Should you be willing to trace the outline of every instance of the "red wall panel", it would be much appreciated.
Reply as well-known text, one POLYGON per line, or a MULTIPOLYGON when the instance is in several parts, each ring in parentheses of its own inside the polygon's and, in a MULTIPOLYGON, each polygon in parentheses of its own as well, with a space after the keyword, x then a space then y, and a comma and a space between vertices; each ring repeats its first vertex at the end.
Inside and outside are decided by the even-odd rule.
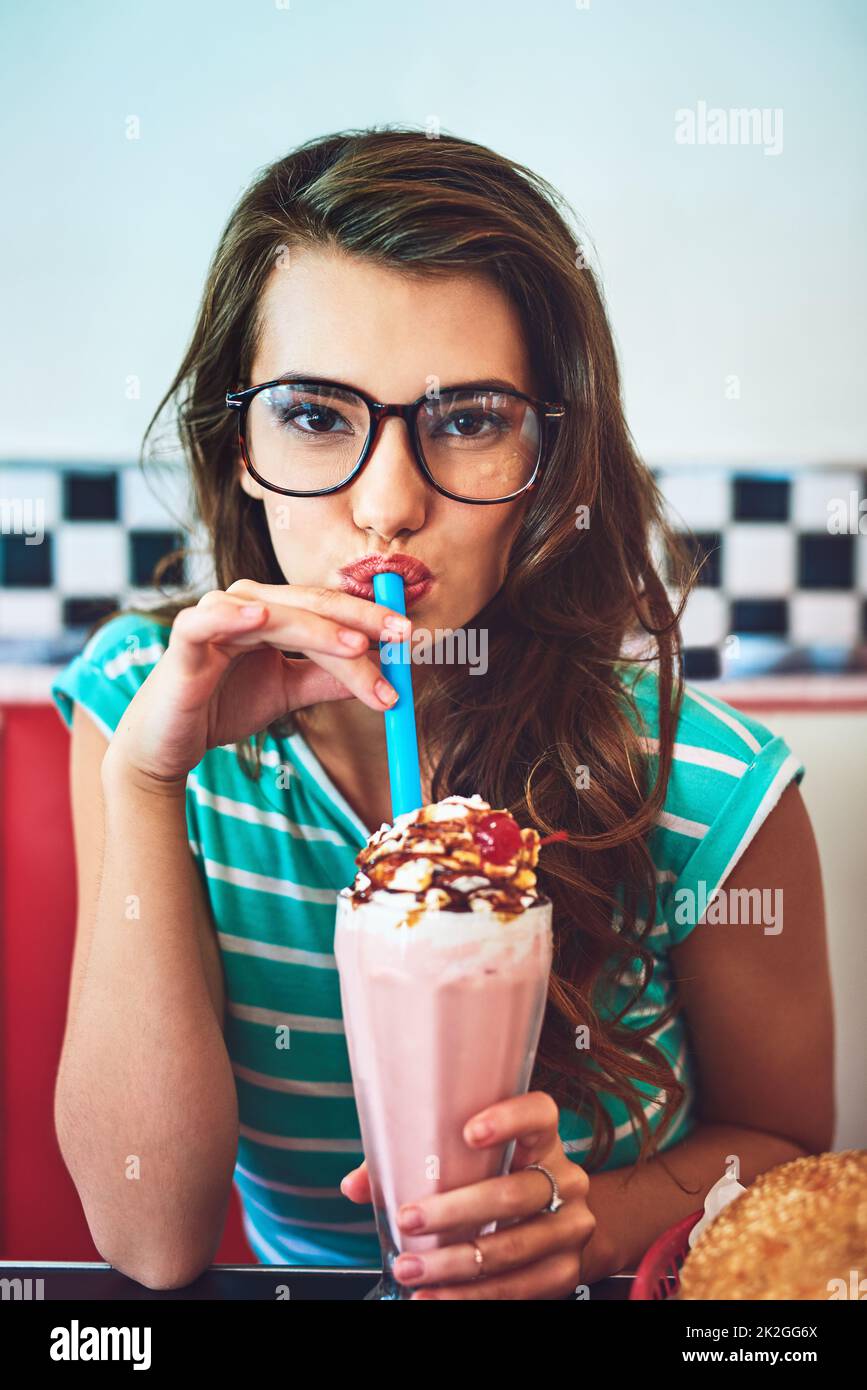
MULTIPOLYGON (((76 882, 68 779, 69 735, 54 707, 46 704, 11 704, 0 707, 0 1067, 0 1259, 99 1260, 78 1197, 60 1154, 53 1125, 53 1091, 62 1040, 75 927, 76 882)), ((233 1188, 232 1203, 217 1259, 218 1263, 256 1263, 242 1232, 238 1195, 233 1188)))

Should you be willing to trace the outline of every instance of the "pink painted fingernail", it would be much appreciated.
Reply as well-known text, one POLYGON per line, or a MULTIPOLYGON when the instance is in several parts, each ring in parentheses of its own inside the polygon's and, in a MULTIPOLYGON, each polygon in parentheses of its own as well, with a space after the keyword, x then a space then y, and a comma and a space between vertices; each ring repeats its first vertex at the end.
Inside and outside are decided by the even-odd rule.
POLYGON ((411 624, 408 618, 390 614, 385 616, 384 621, 384 626, 391 630, 406 633, 410 630, 411 624))
POLYGON ((468 1132, 469 1138, 474 1141, 480 1141, 492 1137, 493 1129, 490 1123, 486 1121, 477 1121, 470 1126, 468 1132))
POLYGON ((423 1228, 424 1224, 424 1215, 419 1207, 408 1206, 400 1211, 398 1217, 399 1224, 402 1230, 409 1231, 417 1231, 423 1228))
POLYGON ((422 1260, 416 1257, 408 1255, 401 1255, 394 1263, 394 1273, 400 1281, 418 1278, 424 1274, 424 1265, 422 1260))

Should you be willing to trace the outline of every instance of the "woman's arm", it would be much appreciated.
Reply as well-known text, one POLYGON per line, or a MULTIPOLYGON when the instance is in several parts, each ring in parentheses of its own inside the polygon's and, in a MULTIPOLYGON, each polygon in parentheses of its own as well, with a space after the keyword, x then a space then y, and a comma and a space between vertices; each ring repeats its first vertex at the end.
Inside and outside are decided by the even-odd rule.
POLYGON ((746 1186, 761 1172, 801 1154, 828 1151, 833 1141, 835 1115, 833 1014, 820 865, 813 831, 798 786, 791 784, 724 884, 724 893, 738 889, 780 889, 782 930, 765 933, 762 924, 699 924, 671 957, 696 1060, 699 1126, 688 1138, 642 1165, 592 1175, 587 1202, 598 1223, 584 1254, 589 1280, 635 1265, 655 1238, 681 1218, 702 1207, 707 1191, 723 1175, 729 1154, 739 1157, 740 1181, 746 1186), (684 1194, 664 1168, 663 1162, 690 1191, 684 1194))
POLYGON ((80 1196, 94 1241, 106 1261, 150 1288, 167 1288, 187 1285, 210 1263, 222 1233, 237 1148, 238 1124, 236 1088, 222 1033, 224 1002, 221 966, 204 892, 189 850, 184 794, 130 775, 106 774, 103 758, 109 744, 78 705, 73 722, 71 776, 79 906, 66 1032, 55 1094, 55 1121, 61 1151, 80 1196))
POLYGON ((725 1158, 735 1153, 739 1160, 739 1179, 745 1187, 761 1172, 802 1155, 808 1151, 781 1137, 736 1126, 699 1124, 689 1137, 665 1152, 666 1173, 657 1157, 649 1160, 639 1169, 621 1168, 591 1176, 587 1203, 598 1224, 582 1255, 582 1281, 589 1284, 622 1270, 634 1272, 647 1249, 666 1229, 693 1212, 702 1209, 707 1192, 726 1170, 725 1158), (676 1186, 671 1173, 689 1190, 685 1193, 676 1186))

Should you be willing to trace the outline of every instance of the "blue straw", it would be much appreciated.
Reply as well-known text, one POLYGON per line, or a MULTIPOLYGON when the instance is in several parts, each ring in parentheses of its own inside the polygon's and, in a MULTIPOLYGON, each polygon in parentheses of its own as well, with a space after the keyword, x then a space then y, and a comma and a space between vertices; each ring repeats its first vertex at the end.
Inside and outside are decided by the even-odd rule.
MULTIPOLYGON (((419 809, 423 805, 412 685, 410 640, 380 641, 380 662, 382 674, 400 695, 395 705, 384 712, 393 817, 419 809)), ((380 572, 373 575, 374 601, 406 615, 403 577, 393 572, 380 572)))

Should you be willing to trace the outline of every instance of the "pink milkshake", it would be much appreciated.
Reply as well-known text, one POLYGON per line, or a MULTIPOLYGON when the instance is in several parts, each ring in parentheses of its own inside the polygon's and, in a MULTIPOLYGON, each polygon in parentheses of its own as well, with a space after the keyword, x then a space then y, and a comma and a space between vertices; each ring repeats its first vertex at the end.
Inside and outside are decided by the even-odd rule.
POLYGON ((543 1019, 551 960, 551 902, 535 887, 540 837, 535 830, 520 830, 511 817, 477 797, 450 797, 383 825, 357 857, 360 870, 353 886, 338 894, 335 940, 344 1021, 363 1145, 370 1175, 384 1267, 383 1298, 408 1297, 389 1273, 396 1254, 472 1239, 494 1226, 412 1237, 399 1232, 394 1218, 400 1205, 507 1172, 514 1145, 475 1151, 464 1142, 461 1129, 471 1116, 491 1104, 527 1090, 543 1019))

